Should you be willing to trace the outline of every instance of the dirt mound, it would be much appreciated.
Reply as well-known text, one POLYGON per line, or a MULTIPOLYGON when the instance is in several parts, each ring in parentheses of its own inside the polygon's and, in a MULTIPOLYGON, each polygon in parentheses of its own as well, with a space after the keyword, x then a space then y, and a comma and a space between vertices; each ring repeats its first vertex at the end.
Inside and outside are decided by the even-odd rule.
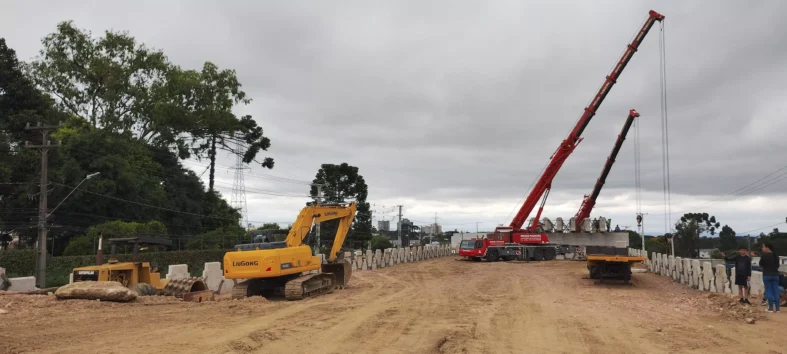
POLYGON ((57 299, 79 299, 126 302, 135 299, 137 296, 135 292, 119 283, 111 281, 86 281, 84 282, 77 282, 65 285, 57 289, 54 294, 57 299))

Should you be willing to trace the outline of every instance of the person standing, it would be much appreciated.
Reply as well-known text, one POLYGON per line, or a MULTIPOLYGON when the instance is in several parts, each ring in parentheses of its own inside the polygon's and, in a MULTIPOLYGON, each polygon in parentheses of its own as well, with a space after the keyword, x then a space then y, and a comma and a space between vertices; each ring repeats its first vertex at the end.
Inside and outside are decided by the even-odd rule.
POLYGON ((751 266, 752 264, 752 260, 749 256, 745 247, 739 247, 737 254, 727 257, 724 252, 720 252, 727 262, 734 262, 735 266, 735 283, 738 287, 740 297, 739 302, 743 304, 751 304, 749 300, 750 288, 750 282, 752 270, 751 266))
POLYGON ((778 290, 779 282, 779 273, 778 269, 780 263, 779 259, 774 250, 772 244, 767 243, 762 246, 762 254, 760 258, 759 264, 762 269, 763 281, 765 288, 765 294, 768 304, 767 312, 780 312, 780 298, 778 290))

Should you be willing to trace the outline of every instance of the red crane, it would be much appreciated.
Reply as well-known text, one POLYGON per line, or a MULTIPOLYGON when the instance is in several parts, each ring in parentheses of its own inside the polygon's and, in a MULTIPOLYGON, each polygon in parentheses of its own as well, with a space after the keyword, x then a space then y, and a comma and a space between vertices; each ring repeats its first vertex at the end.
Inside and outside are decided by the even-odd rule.
POLYGON ((496 239, 508 242, 524 244, 536 243, 541 244, 549 242, 546 234, 538 232, 539 220, 545 203, 551 188, 551 184, 556 174, 581 140, 581 135, 616 82, 643 40, 656 21, 662 21, 664 16, 652 10, 643 25, 627 48, 622 56, 606 79, 590 104, 584 111, 575 126, 551 157, 548 165, 508 227, 500 226, 495 229, 496 239), (535 222, 526 230, 521 229, 538 200, 543 196, 541 204, 535 218, 535 222))
POLYGON ((580 232, 582 221, 589 217, 591 212, 596 202, 596 200, 615 161, 616 157, 620 150, 628 132, 635 118, 639 117, 641 115, 633 109, 630 111, 628 116, 612 150, 598 179, 591 194, 584 196, 583 201, 575 217, 575 227, 574 232, 580 232))

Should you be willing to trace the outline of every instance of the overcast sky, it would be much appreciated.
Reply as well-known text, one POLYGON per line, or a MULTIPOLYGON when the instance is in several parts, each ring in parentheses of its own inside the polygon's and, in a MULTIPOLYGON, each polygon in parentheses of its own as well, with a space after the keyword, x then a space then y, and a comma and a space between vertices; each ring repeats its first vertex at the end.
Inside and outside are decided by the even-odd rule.
MULTIPOLYGON (((254 103, 238 109, 238 113, 253 114, 273 143, 266 156, 275 157, 276 167, 269 171, 256 166, 246 180, 249 222, 292 222, 308 197, 308 185, 321 163, 348 163, 359 167, 369 186, 369 199, 378 218, 394 219, 395 205, 402 204, 404 216, 420 224, 432 223, 436 214, 444 229, 487 230, 509 222, 545 163, 567 134, 652 8, 664 15, 670 152, 672 222, 685 212, 708 212, 740 232, 767 232, 787 216, 787 168, 753 185, 751 193, 732 193, 787 165, 787 118, 787 40, 783 18, 787 1, 593 1, 493 1, 228 1, 0 1, 0 34, 24 61, 37 55, 42 37, 55 30, 58 21, 69 20, 97 35, 106 29, 127 30, 141 42, 164 51, 173 63, 197 69, 206 61, 235 70, 254 103)), ((568 219, 575 214, 585 194, 591 191, 627 115, 632 107, 640 112, 642 203, 646 233, 662 233, 666 224, 662 177, 659 42, 661 26, 655 25, 584 133, 584 139, 556 177, 543 216, 568 219)), ((635 227, 634 138, 633 128, 608 178, 592 215, 612 218, 612 225, 635 227)), ((230 200, 233 158, 225 157, 217 174, 217 188, 230 200)), ((199 174, 206 164, 188 163, 199 174)))

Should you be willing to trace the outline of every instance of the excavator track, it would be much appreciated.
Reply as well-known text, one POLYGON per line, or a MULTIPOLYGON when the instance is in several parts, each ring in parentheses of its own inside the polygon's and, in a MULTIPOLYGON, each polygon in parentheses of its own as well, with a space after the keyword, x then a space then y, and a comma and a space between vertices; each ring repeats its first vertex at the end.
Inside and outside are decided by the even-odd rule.
POLYGON ((232 294, 232 299, 242 299, 246 297, 247 298, 249 281, 243 281, 233 286, 231 296, 232 294))
POLYGON ((289 281, 286 284, 284 294, 286 300, 299 300, 321 294, 325 294, 333 292, 336 287, 336 275, 332 273, 321 273, 317 274, 310 274, 299 277, 289 281))

